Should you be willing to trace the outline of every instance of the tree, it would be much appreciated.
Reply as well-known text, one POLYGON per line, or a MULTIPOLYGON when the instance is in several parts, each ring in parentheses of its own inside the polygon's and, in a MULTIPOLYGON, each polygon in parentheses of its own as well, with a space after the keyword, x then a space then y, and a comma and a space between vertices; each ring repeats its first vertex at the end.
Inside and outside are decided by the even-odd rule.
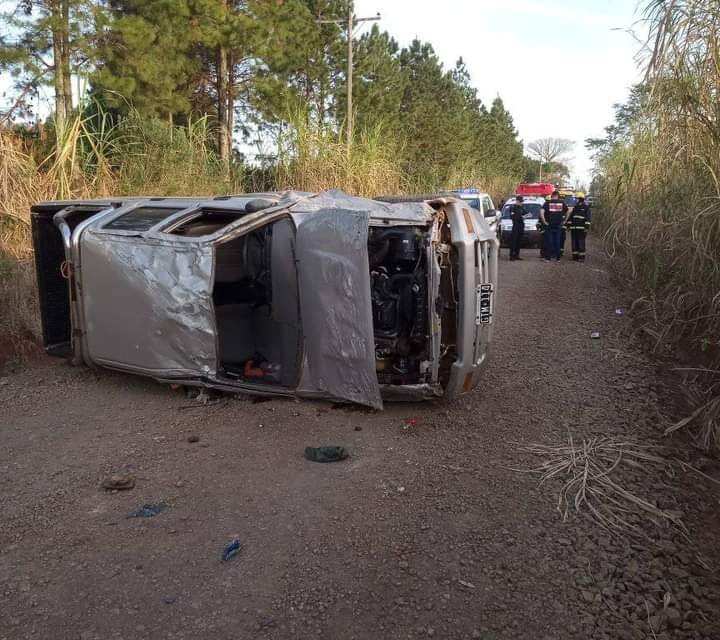
POLYGON ((541 163, 538 159, 525 158, 523 177, 523 181, 528 182, 538 182, 544 180, 555 184, 563 182, 570 178, 570 170, 568 166, 561 162, 554 161, 549 163, 543 164, 541 170, 541 163))
POLYGON ((0 22, 6 28, 4 34, 0 35, 0 72, 9 71, 15 81, 15 87, 19 95, 14 106, 21 106, 26 97, 41 84, 53 85, 56 127, 61 131, 67 118, 73 107, 73 99, 71 79, 87 61, 92 22, 89 18, 94 7, 90 0, 22 0, 14 3, 14 8, 0 15, 0 22))
POLYGON ((540 162, 540 180, 542 180, 542 170, 544 165, 553 162, 563 162, 567 160, 567 156, 573 148, 575 143, 568 139, 548 137, 536 140, 529 143, 528 148, 532 156, 540 162))
POLYGON ((191 98, 194 88, 190 80, 199 67, 199 59, 193 55, 193 46, 201 39, 199 16, 190 0, 165 0, 161 2, 146 2, 142 0, 110 0, 109 10, 98 38, 98 47, 92 79, 93 90, 100 94, 105 103, 122 112, 132 107, 144 115, 163 117, 172 122, 186 118, 191 113, 191 98))
MULTIPOLYGON (((355 45, 353 98, 355 115, 355 124, 360 129, 381 125, 390 131, 397 132, 399 127, 401 105, 406 86, 407 79, 397 55, 399 49, 395 40, 375 24, 367 33, 363 34, 355 45)), ((346 118, 346 101, 341 99, 347 89, 345 79, 337 87, 336 109, 338 122, 346 118)))
POLYGON ((399 57, 401 65, 407 76, 407 82, 401 104, 401 130, 405 144, 403 158, 406 172, 417 177, 420 183, 444 188, 450 166, 454 160, 447 152, 448 148, 457 149, 455 143, 461 144, 465 142, 459 132, 461 127, 462 108, 458 103, 463 101, 463 95, 449 72, 445 72, 431 45, 415 39, 409 47, 401 51, 399 57))
POLYGON ((521 175, 524 168, 525 160, 522 143, 518 138, 518 134, 511 115, 507 110, 501 98, 497 95, 486 118, 485 145, 489 153, 488 161, 494 173, 498 175, 517 176, 521 175))

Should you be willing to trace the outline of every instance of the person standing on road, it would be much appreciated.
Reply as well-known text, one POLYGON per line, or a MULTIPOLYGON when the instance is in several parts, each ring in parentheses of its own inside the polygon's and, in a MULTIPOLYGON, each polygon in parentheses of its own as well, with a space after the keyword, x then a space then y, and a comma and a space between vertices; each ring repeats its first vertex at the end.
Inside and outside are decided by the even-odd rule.
POLYGON ((564 201, 559 197, 559 193, 556 189, 552 194, 550 200, 545 202, 540 213, 540 220, 542 224, 546 226, 545 239, 546 244, 545 255, 545 260, 549 261, 553 259, 559 261, 561 257, 561 247, 560 245, 562 228, 567 220, 568 214, 568 208, 564 201))
POLYGON ((512 228, 510 242, 510 260, 521 260, 520 255, 520 249, 524 231, 524 222, 527 211, 523 204, 523 196, 518 195, 515 202, 510 208, 512 224, 512 228))
POLYGON ((584 262, 586 255, 586 235, 590 225, 590 208, 585 202, 585 197, 579 196, 578 201, 568 219, 570 232, 571 232, 572 256, 574 261, 584 262))

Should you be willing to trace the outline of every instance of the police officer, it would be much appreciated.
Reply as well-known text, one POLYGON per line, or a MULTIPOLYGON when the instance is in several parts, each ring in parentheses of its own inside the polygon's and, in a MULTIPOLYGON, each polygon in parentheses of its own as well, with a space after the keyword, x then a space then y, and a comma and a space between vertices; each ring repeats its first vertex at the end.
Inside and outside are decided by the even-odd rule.
POLYGON ((572 255, 574 261, 584 262, 586 255, 586 234, 589 229, 591 220, 590 208, 585 202, 584 196, 580 196, 568 219, 568 225, 571 233, 572 255))
POLYGON ((567 220, 568 214, 568 208, 564 201, 559 197, 559 193, 556 189, 552 194, 550 200, 545 202, 540 213, 540 220, 542 224, 546 226, 545 239, 546 244, 545 255, 545 260, 549 261, 553 259, 559 261, 561 257, 561 244, 560 246, 562 228, 567 220))
POLYGON ((523 196, 518 195, 514 204, 510 206, 510 211, 512 223, 512 228, 510 242, 510 260, 521 260, 520 255, 520 249, 524 231, 524 216, 528 213, 523 204, 523 196))
POLYGON ((546 242, 545 238, 546 226, 539 219, 536 225, 536 229, 540 235, 539 246, 540 244, 540 257, 541 259, 546 257, 546 248, 545 244, 546 242))

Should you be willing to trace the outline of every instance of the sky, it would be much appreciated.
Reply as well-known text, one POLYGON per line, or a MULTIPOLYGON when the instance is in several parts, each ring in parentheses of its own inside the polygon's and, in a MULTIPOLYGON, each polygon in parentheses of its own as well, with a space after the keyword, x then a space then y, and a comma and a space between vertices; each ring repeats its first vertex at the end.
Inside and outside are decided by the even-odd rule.
POLYGON ((585 138, 601 136, 613 117, 613 104, 625 101, 630 86, 640 79, 641 73, 637 65, 642 30, 635 0, 436 0, 355 0, 356 16, 363 17, 381 13, 381 24, 403 47, 416 38, 431 43, 442 62, 450 69, 459 57, 463 58, 484 103, 489 106, 498 94, 503 99, 524 142, 545 137, 567 138, 576 142, 570 163, 573 178, 588 184, 593 164, 584 145, 585 138))

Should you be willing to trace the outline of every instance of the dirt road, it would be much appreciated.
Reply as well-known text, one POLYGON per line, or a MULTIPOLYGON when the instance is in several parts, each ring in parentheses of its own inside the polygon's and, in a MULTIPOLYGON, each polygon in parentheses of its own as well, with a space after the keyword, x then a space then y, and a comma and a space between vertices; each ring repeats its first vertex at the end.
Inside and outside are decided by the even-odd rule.
POLYGON ((587 264, 542 264, 531 251, 522 262, 509 263, 503 250, 499 310, 492 361, 483 388, 454 404, 394 405, 377 414, 332 407, 326 403, 275 401, 256 403, 229 398, 205 407, 175 391, 140 378, 68 366, 49 358, 0 381, 0 639, 126 639, 364 638, 686 639, 720 639, 718 568, 718 486, 696 475, 659 476, 641 471, 621 480, 663 508, 682 512, 691 540, 669 526, 644 525, 648 539, 612 537, 582 515, 563 521, 554 509, 559 484, 538 485, 536 476, 511 470, 541 463, 523 451, 521 443, 562 444, 569 433, 654 436, 667 390, 651 362, 628 346, 619 331, 627 319, 614 313, 622 303, 602 259, 593 256, 587 264), (346 445, 352 456, 342 463, 322 465, 303 460, 303 447, 320 444, 346 445), (126 471, 138 478, 134 490, 110 493, 98 489, 103 476, 126 471), (129 512, 155 502, 167 507, 153 518, 126 518, 129 512), (222 548, 237 537, 243 545, 238 557, 221 563, 222 548))

